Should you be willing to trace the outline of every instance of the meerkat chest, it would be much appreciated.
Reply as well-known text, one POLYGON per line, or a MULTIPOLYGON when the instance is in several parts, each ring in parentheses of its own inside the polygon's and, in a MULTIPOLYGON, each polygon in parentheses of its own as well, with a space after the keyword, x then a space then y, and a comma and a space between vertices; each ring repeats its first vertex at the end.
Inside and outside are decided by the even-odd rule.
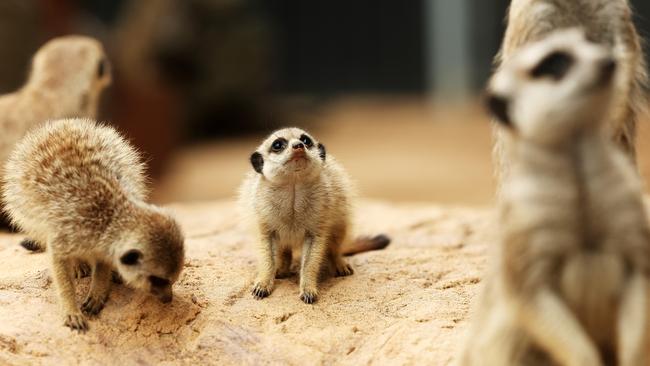
POLYGON ((621 291, 624 287, 626 276, 626 269, 625 262, 622 257, 613 253, 580 253, 567 258, 561 271, 559 287, 564 299, 577 316, 589 334, 598 341, 607 341, 615 329, 616 321, 615 317, 620 301, 621 291))
POLYGON ((318 191, 309 187, 294 186, 267 192, 268 205, 263 218, 271 228, 272 227, 279 235, 287 236, 287 238, 299 238, 305 235, 305 233, 313 232, 318 226, 319 220, 325 219, 326 215, 319 215, 322 210, 322 198, 318 193, 318 191))

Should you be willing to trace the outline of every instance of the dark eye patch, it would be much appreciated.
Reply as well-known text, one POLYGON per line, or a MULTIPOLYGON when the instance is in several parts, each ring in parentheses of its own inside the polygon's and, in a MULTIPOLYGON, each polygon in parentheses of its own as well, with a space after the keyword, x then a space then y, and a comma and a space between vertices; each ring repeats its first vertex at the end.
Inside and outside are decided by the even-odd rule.
POLYGON ((300 137, 300 141, 308 148, 310 148, 314 146, 313 140, 308 136, 306 134, 302 134, 300 137))
POLYGON ((170 282, 169 280, 155 276, 149 276, 149 280, 152 286, 155 287, 165 287, 169 286, 170 282))
POLYGON ((271 152, 278 153, 284 150, 288 144, 287 140, 283 138, 277 138, 272 144, 270 150, 271 152))
POLYGON ((102 78, 106 75, 108 71, 108 67, 107 60, 105 59, 101 59, 99 62, 97 69, 97 76, 98 78, 102 78))
POLYGON ((566 52, 562 51, 558 51, 552 53, 544 58, 536 67, 532 69, 530 73, 533 78, 549 77, 557 81, 561 80, 571 68, 575 62, 573 56, 566 52))

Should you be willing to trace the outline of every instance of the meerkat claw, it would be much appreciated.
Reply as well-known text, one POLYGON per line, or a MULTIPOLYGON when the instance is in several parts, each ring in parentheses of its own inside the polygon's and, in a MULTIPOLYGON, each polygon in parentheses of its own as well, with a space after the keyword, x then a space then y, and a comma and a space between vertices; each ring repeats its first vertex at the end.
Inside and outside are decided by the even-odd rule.
POLYGON ((38 253, 43 252, 44 250, 40 244, 36 241, 32 239, 26 238, 20 242, 20 246, 21 246, 25 249, 31 252, 38 253))
POLYGON ((307 304, 311 304, 315 303, 318 297, 318 296, 315 292, 309 291, 304 291, 304 292, 300 294, 300 298, 303 302, 307 304))
POLYGON ((66 318, 64 325, 68 327, 72 330, 77 331, 80 333, 85 333, 88 329, 88 325, 83 315, 79 314, 68 314, 66 318))
POLYGON ((100 299, 90 296, 88 296, 84 302, 81 307, 81 311, 85 314, 91 316, 95 316, 99 314, 103 309, 107 300, 106 298, 100 299))
POLYGON ((262 299, 267 297, 270 295, 271 291, 265 288, 260 284, 256 284, 252 291, 252 295, 257 299, 262 299))

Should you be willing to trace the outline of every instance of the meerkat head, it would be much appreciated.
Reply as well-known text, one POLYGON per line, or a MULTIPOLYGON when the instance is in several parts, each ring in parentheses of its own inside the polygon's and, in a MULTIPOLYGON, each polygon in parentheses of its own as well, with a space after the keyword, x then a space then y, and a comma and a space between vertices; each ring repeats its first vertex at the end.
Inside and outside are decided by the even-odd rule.
POLYGON ((326 159, 326 150, 324 145, 315 140, 310 134, 300 128, 285 128, 272 133, 257 149, 250 157, 250 161, 255 171, 272 182, 279 183, 301 181, 312 178, 318 175, 326 159))
POLYGON ((166 213, 159 209, 151 206, 148 214, 138 220, 136 224, 140 228, 124 242, 116 253, 116 268, 126 283, 135 288, 150 293, 158 298, 163 304, 172 301, 172 286, 178 279, 184 264, 184 240, 182 232, 176 221, 166 213))
POLYGON ((37 88, 42 91, 55 91, 64 92, 68 97, 78 97, 76 109, 82 112, 95 110, 101 92, 112 83, 111 67, 101 43, 94 39, 82 36, 66 36, 53 39, 40 48, 33 58, 28 85, 37 88))
POLYGON ((519 137, 534 140, 539 143, 552 144, 563 142, 582 128, 601 123, 608 111, 616 66, 615 60, 605 48, 586 40, 583 32, 577 29, 569 29, 554 33, 542 40, 524 47, 503 64, 489 82, 487 93, 487 104, 490 111, 502 125, 507 127, 519 137))

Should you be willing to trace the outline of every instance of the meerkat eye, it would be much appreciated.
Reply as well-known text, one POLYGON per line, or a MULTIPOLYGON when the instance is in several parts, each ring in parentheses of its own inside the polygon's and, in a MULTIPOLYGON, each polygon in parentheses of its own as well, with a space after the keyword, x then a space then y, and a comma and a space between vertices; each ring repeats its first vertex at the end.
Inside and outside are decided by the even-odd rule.
POLYGON ((536 67, 531 70, 531 77, 536 78, 549 77, 557 81, 561 80, 571 68, 574 63, 574 58, 568 53, 562 51, 558 51, 552 53, 544 58, 536 67))
POLYGON ((300 141, 304 143, 307 148, 311 148, 314 144, 311 138, 308 136, 304 134, 300 136, 300 141))
POLYGON ((287 145, 287 141, 286 140, 282 138, 278 138, 272 143, 271 147, 271 151, 277 153, 282 152, 280 151, 284 150, 287 145))
POLYGON ((107 73, 108 66, 107 63, 106 59, 101 59, 99 62, 97 69, 97 77, 99 78, 103 78, 107 73))
POLYGON ((152 286, 155 287, 165 287, 169 285, 170 283, 170 281, 166 279, 155 276, 149 276, 149 280, 152 286))

